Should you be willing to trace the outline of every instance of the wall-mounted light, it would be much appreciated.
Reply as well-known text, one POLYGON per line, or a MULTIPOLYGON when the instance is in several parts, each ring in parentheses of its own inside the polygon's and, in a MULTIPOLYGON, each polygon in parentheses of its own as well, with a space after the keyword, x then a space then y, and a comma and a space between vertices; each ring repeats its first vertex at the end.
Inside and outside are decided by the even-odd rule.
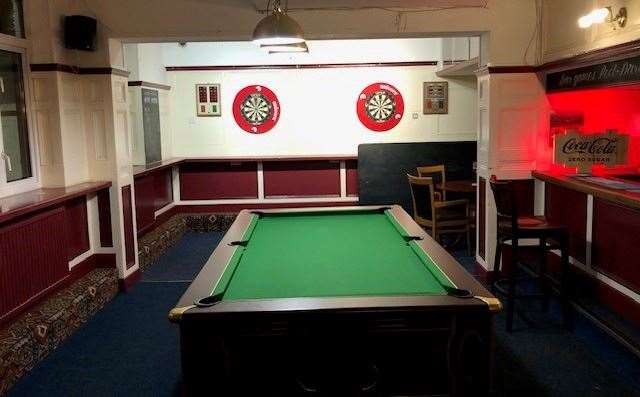
POLYGON ((582 28, 589 28, 594 24, 598 24, 606 22, 610 23, 614 29, 624 27, 627 19, 627 11, 626 7, 621 7, 617 14, 614 17, 612 7, 606 7, 604 8, 594 9, 594 10, 578 19, 578 25, 582 28))
POLYGON ((280 0, 275 0, 272 14, 265 17, 258 23, 253 32, 253 40, 256 44, 265 45, 290 44, 302 43, 305 41, 302 28, 295 20, 287 15, 282 9, 280 5, 280 0))

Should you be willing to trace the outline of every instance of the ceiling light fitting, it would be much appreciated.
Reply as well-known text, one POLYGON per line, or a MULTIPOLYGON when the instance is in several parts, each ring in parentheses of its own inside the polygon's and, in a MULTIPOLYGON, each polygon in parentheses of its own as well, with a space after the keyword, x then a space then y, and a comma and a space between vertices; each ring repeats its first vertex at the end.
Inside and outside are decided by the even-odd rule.
POLYGON ((578 23, 579 27, 584 28, 589 28, 594 24, 598 24, 606 22, 610 23, 612 25, 613 29, 622 28, 626 25, 627 17, 627 11, 626 7, 621 7, 616 15, 614 17, 612 7, 605 7, 603 8, 595 9, 589 13, 579 18, 578 23))
POLYGON ((304 43, 305 40, 302 28, 295 20, 287 15, 282 9, 279 0, 275 0, 272 14, 265 17, 258 23, 253 32, 253 42, 260 45, 275 45, 304 43))
POLYGON ((308 47, 305 41, 300 43, 288 44, 266 45, 261 45, 260 47, 265 50, 270 54, 279 53, 308 53, 309 51, 308 47))

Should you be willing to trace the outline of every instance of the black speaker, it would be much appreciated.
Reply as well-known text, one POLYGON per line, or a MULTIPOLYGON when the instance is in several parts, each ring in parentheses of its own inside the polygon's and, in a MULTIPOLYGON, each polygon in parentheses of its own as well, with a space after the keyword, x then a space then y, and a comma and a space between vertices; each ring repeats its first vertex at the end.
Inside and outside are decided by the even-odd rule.
POLYGON ((95 18, 78 15, 74 15, 72 16, 66 16, 64 20, 64 37, 65 47, 69 49, 74 49, 86 51, 96 51, 96 38, 97 22, 95 18))

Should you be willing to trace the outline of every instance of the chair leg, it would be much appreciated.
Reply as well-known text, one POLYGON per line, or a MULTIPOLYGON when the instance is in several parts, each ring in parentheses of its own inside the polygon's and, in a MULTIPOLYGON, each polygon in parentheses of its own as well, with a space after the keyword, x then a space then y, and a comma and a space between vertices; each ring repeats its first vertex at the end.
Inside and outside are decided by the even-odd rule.
POLYGON ((539 269, 540 285, 543 295, 542 301, 542 306, 543 310, 548 311, 549 305, 549 300, 551 292, 548 276, 547 261, 546 238, 541 236, 540 240, 539 251, 540 258, 539 259, 539 269))
POLYGON ((507 313, 506 326, 507 332, 512 332, 513 328, 513 321, 515 309, 516 282, 516 278, 518 258, 518 239, 513 237, 512 242, 512 252, 509 270, 508 273, 508 280, 507 307, 507 313))
POLYGON ((568 235, 564 232, 560 239, 561 255, 561 273, 560 277, 561 279, 560 294, 563 318, 563 322, 566 329, 571 330, 573 327, 572 313, 570 303, 570 299, 572 295, 572 285, 569 273, 568 235))
POLYGON ((500 262, 501 264, 501 253, 502 245, 501 241, 498 237, 496 240, 495 256, 494 258, 493 275, 493 279, 491 283, 491 291, 494 295, 497 293, 496 282, 500 279, 501 269, 500 262))

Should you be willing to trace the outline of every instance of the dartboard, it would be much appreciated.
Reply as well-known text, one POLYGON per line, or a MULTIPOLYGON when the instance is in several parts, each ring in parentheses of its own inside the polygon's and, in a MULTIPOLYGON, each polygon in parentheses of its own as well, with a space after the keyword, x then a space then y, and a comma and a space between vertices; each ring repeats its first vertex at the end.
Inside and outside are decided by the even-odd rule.
POLYGON ((244 130, 248 132, 257 134, 264 133, 273 128, 279 119, 280 109, 278 100, 276 96, 271 90, 266 87, 258 85, 255 85, 246 87, 239 91, 235 98, 233 105, 233 113, 237 124, 244 130))
POLYGON ((380 90, 375 92, 366 98, 366 102, 365 109, 367 116, 376 122, 383 122, 388 120, 395 114, 396 102, 393 94, 385 90, 380 90))
POLYGON ((404 104, 402 96, 398 90, 390 84, 382 83, 377 83, 367 86, 360 94, 357 103, 357 113, 360 120, 366 127, 374 131, 386 131, 391 129, 399 123, 402 117, 404 109, 404 104))
POLYGON ((244 98, 240 106, 240 110, 243 117, 247 122, 253 125, 259 125, 269 118, 272 113, 273 108, 270 102, 260 93, 253 93, 244 98))

